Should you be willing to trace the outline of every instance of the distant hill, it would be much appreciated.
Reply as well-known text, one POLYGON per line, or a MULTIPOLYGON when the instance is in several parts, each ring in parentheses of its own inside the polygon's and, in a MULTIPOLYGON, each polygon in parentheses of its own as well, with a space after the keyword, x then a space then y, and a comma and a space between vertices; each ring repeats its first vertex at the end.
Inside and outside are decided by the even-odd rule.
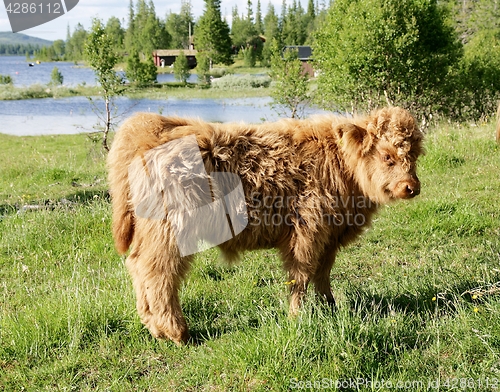
POLYGON ((50 46, 54 42, 47 40, 29 36, 25 34, 20 33, 4 32, 0 32, 0 44, 9 45, 29 45, 27 44, 42 46, 50 46))

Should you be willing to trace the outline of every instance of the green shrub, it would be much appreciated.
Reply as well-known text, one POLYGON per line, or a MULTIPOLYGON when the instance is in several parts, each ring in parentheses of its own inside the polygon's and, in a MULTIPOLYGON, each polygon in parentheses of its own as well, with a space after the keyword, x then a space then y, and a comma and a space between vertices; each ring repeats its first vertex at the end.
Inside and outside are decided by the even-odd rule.
POLYGON ((321 71, 318 77, 318 87, 322 92, 319 103, 325 108, 343 111, 369 110, 377 106, 396 105, 404 107, 417 114, 436 113, 447 104, 442 100, 449 83, 449 71, 459 63, 461 54, 461 45, 454 30, 448 23, 448 11, 437 1, 410 0, 402 2, 398 0, 336 0, 329 10, 326 21, 318 31, 314 43, 315 68, 321 71))
POLYGON ((211 83, 210 76, 210 60, 207 55, 203 53, 199 53, 197 56, 197 64, 196 71, 198 75, 198 80, 199 84, 204 85, 208 85, 211 83))
POLYGON ((140 59, 137 50, 131 54, 127 60, 127 64, 126 77, 130 82, 142 87, 150 85, 156 82, 157 78, 157 70, 155 65, 151 56, 143 63, 140 59))
POLYGON ((57 67, 54 67, 51 73, 51 79, 50 84, 55 86, 60 85, 64 84, 63 83, 64 78, 62 74, 57 67))
POLYGON ((190 75, 190 70, 187 58, 181 50, 179 55, 176 59, 173 64, 173 68, 175 79, 179 81, 184 84, 186 83, 190 75))
POLYGON ((281 51, 276 40, 273 40, 273 54, 271 58, 271 77, 274 83, 271 93, 273 100, 271 107, 281 115, 293 118, 298 118, 304 116, 305 110, 310 104, 312 97, 309 90, 309 75, 303 71, 302 64, 298 57, 298 51, 289 49, 281 51))
POLYGON ((266 88, 270 86, 271 80, 270 76, 261 76, 245 75, 241 76, 231 75, 227 75, 220 78, 212 80, 212 87, 214 88, 231 90, 232 89, 239 89, 258 88, 262 87, 266 88))
POLYGON ((448 116, 458 120, 469 119, 477 120, 481 118, 490 117, 494 115, 496 111, 500 97, 500 40, 498 36, 498 31, 485 31, 477 32, 468 43, 464 47, 464 56, 456 75, 456 83, 455 90, 450 94, 454 100, 450 106, 454 109, 448 116))
POLYGON ((210 71, 210 76, 214 77, 215 78, 219 78, 229 73, 228 69, 226 68, 212 68, 210 71))
POLYGON ((7 75, 0 75, 0 84, 12 84, 13 82, 13 80, 11 76, 7 75))
POLYGON ((244 65, 247 67, 255 67, 256 63, 256 52, 252 46, 249 46, 244 49, 241 50, 241 51, 243 55, 244 65))

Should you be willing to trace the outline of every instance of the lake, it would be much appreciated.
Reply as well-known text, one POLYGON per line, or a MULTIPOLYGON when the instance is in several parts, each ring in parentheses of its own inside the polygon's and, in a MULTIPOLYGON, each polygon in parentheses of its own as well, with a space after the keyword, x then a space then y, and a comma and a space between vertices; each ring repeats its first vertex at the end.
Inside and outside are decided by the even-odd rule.
MULTIPOLYGON (((99 121, 87 97, 55 98, 8 101, 0 101, 0 132, 19 136, 49 134, 71 134, 83 132, 93 132, 99 121)), ((252 123, 275 120, 279 117, 269 106, 271 98, 223 99, 196 99, 184 100, 169 98, 161 99, 132 99, 120 96, 116 101, 117 110, 121 120, 138 111, 152 112, 164 115, 176 115, 188 117, 198 117, 206 121, 229 122, 241 121, 252 123)), ((15 86, 28 86, 36 83, 47 84, 50 80, 50 73, 55 65, 64 76, 64 85, 95 84, 94 74, 92 70, 69 62, 43 63, 29 67, 24 56, 0 56, 0 74, 9 75, 13 78, 15 86)), ((173 81, 174 77, 170 74, 157 75, 160 82, 173 81)), ((97 108, 103 108, 102 101, 97 100, 97 108)), ((195 81, 197 75, 192 75, 195 81)))
MULTIPOLYGON (((75 86, 79 84, 96 85, 95 75, 92 69, 78 65, 72 62, 43 62, 37 65, 33 60, 28 62, 24 56, 0 56, 0 75, 8 75, 12 77, 14 85, 18 87, 27 86, 34 84, 48 84, 51 80, 51 72, 56 66, 63 76, 63 84, 67 86, 75 86), (29 67, 29 63, 35 64, 29 67)), ((159 74, 157 80, 161 83, 175 81, 174 74, 159 74)), ((196 82, 198 75, 190 75, 189 82, 196 82)))
MULTIPOLYGON (((19 136, 49 134, 70 134, 95 131, 94 127, 97 123, 98 119, 87 97, 72 97, 57 99, 50 98, 8 101, 0 101, 0 132, 19 136)), ((151 112, 166 115, 176 115, 188 117, 198 117, 208 121, 230 122, 234 121, 257 122, 264 120, 274 120, 278 117, 269 107, 270 98, 235 99, 225 100, 203 99, 182 100, 169 98, 164 100, 134 99, 120 97, 115 100, 118 111, 121 120, 136 112, 151 112)), ((98 108, 103 108, 103 101, 96 101, 98 108)))

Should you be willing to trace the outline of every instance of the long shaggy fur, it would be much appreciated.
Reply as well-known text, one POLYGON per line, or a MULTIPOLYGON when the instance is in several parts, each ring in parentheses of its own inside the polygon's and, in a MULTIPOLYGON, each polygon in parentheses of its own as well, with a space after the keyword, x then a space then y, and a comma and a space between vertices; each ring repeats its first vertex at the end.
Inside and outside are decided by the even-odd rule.
MULTIPOLYGON (((179 302, 178 289, 189 268, 192 256, 182 257, 173 233, 172 220, 166 219, 167 209, 164 219, 149 219, 137 213, 137 198, 147 191, 147 186, 131 168, 135 162, 153 161, 160 171, 177 157, 175 151, 166 152, 159 147, 185 136, 194 135, 207 173, 220 172, 235 173, 241 181, 245 197, 248 224, 242 232, 219 246, 226 259, 233 261, 240 251, 276 247, 279 251, 290 280, 295 283, 291 285, 290 312, 296 313, 309 283, 313 283, 318 294, 330 303, 334 303, 329 277, 338 249, 354 240, 370 222, 373 214, 379 206, 392 200, 412 198, 420 192, 420 184, 416 174, 416 160, 422 152, 422 135, 410 114, 401 108, 384 108, 365 117, 353 118, 325 115, 303 120, 284 120, 256 125, 238 123, 222 124, 142 113, 129 118, 117 133, 108 157, 109 181, 113 210, 113 233, 117 250, 123 254, 133 245, 126 263, 132 277, 137 297, 137 308, 143 322, 157 338, 169 338, 178 343, 187 341, 189 335, 179 302)), ((216 229, 212 222, 205 222, 216 229)))

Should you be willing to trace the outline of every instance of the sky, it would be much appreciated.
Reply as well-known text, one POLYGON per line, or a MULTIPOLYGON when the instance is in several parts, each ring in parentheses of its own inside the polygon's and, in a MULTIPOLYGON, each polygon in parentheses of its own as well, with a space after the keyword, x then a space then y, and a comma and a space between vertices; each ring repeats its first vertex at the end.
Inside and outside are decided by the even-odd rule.
MULTIPOLYGON (((118 17, 122 22, 122 26, 126 27, 128 16, 129 1, 125 0, 111 0, 107 1, 97 0, 80 0, 76 6, 67 13, 51 21, 36 27, 22 31, 21 33, 35 37, 49 40, 66 39, 68 24, 72 33, 76 24, 81 23, 86 29, 90 29, 92 17, 98 17, 106 22, 111 16, 118 17)), ((156 13, 160 18, 164 19, 168 12, 180 13, 181 1, 154 0, 156 13)), ((240 14, 246 11, 246 0, 221 0, 221 13, 230 24, 232 11, 233 7, 237 4, 240 14)), ((10 25, 5 7, 0 2, 0 31, 12 31, 10 25)), ((196 20, 203 12, 204 8, 204 0, 191 0, 193 14, 196 20)), ((269 3, 272 3, 279 14, 282 2, 281 0, 261 0, 262 14, 265 15, 269 3)), ((301 0, 302 7, 307 8, 307 0, 301 0)), ((254 10, 258 0, 253 0, 254 10)), ((288 5, 292 3, 292 0, 287 0, 288 5)))

